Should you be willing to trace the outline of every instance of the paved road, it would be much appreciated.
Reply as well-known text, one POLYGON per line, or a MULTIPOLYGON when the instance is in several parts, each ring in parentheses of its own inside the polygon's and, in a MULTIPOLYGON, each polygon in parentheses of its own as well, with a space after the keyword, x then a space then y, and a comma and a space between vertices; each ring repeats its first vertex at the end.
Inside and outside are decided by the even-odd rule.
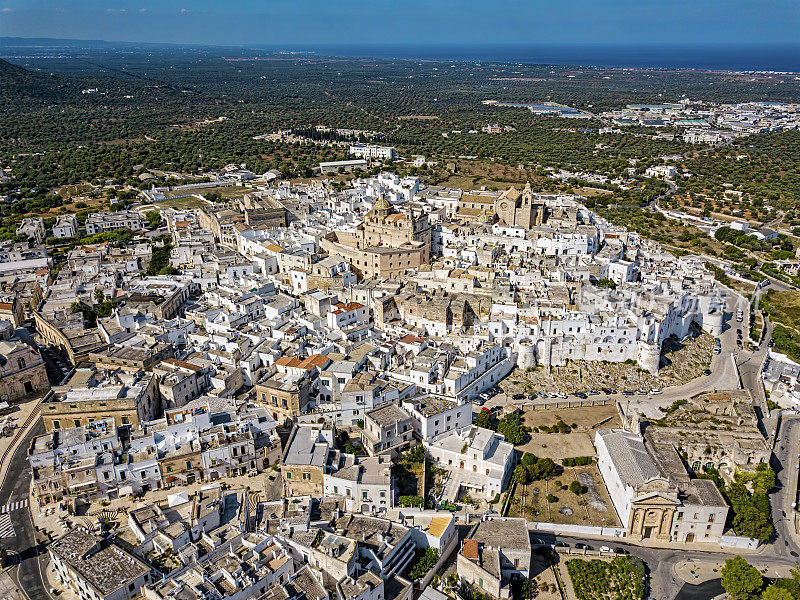
POLYGON ((784 416, 777 434, 774 449, 774 459, 771 464, 776 472, 776 486, 770 495, 770 500, 773 523, 775 527, 775 540, 772 544, 772 550, 776 554, 793 558, 797 561, 800 556, 800 547, 794 525, 794 509, 792 505, 795 501, 795 492, 797 488, 798 458, 800 451, 800 416, 784 416))
MULTIPOLYGON (((649 596, 658 600, 671 600, 676 598, 683 589, 685 595, 697 591, 698 586, 690 586, 685 589, 686 583, 674 573, 675 566, 682 561, 691 559, 700 562, 713 562, 722 561, 734 555, 729 552, 708 552, 695 550, 648 548, 617 541, 597 540, 533 532, 532 538, 537 538, 546 543, 550 543, 556 539, 574 546, 577 542, 585 543, 597 550, 601 545, 613 548, 622 548, 628 551, 630 555, 638 558, 647 564, 649 571, 649 596)), ((769 567, 780 566, 796 567, 798 559, 790 555, 778 554, 768 547, 764 552, 745 556, 748 562, 760 569, 767 568, 765 575, 774 577, 775 573, 769 567)), ((681 597, 698 597, 707 598, 712 596, 702 596, 682 595, 681 597)))
MULTIPOLYGON (((37 545, 29 506, 23 501, 24 506, 10 512, 9 516, 16 536, 1 539, 0 545, 19 556, 19 563, 12 571, 11 575, 31 600, 48 599, 49 595, 42 581, 41 575, 44 571, 45 565, 40 563, 40 555, 42 562, 46 560, 45 544, 37 545)), ((33 437, 45 433, 41 420, 20 443, 11 459, 7 473, 0 492, 0 507, 12 503, 28 500, 31 477, 30 467, 27 461, 27 450, 33 437)))
POLYGON ((669 180, 665 180, 669 187, 669 190, 655 198, 651 201, 647 205, 650 210, 654 211, 658 210, 658 202, 664 199, 673 195, 677 190, 677 185, 673 182, 669 180))

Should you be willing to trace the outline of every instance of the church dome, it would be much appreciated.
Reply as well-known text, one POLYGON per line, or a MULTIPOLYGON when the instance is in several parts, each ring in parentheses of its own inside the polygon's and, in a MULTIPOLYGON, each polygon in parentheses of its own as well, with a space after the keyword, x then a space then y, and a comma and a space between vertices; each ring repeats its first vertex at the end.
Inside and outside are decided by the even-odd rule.
POLYGON ((391 208, 391 207, 387 199, 384 195, 380 195, 382 196, 374 203, 373 210, 387 210, 391 208))

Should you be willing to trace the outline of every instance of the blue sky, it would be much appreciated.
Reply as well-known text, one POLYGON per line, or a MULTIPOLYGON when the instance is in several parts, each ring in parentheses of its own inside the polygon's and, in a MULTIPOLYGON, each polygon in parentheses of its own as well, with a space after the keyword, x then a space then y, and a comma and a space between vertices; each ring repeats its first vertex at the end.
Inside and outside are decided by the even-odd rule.
POLYGON ((800 24, 800 0, 785 0, 403 0, 0 0, 0 36, 53 37, 131 41, 218 44, 261 44, 304 45, 342 43, 493 43, 661 43, 665 42, 688 43, 797 43, 800 24))

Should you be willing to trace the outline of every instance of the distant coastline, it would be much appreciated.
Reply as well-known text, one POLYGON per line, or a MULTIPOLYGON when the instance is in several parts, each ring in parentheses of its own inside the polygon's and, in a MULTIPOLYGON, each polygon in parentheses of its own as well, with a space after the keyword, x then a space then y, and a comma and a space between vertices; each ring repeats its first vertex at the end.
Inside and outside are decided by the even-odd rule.
POLYGON ((308 52, 335 56, 457 61, 515 63, 618 68, 643 68, 754 71, 800 72, 800 44, 753 45, 735 44, 726 45, 698 44, 655 44, 651 45, 593 44, 471 45, 392 44, 380 45, 360 44, 332 45, 263 46, 274 50, 308 52))
POLYGON ((609 68, 656 69, 685 69, 727 71, 770 71, 800 73, 800 43, 792 44, 574 44, 561 43, 539 44, 282 44, 201 45, 42 38, 0 37, 0 52, 9 57, 26 49, 52 51, 58 49, 108 50, 118 47, 129 49, 136 47, 149 48, 199 48, 244 51, 250 50, 278 52, 284 54, 389 59, 538 64, 544 65, 609 68))

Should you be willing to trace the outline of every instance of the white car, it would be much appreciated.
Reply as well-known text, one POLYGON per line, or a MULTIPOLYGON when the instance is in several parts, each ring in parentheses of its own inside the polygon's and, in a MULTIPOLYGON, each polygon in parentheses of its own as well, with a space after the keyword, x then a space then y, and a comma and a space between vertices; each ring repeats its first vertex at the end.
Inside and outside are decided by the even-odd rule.
POLYGON ((652 395, 658 395, 662 394, 662 390, 655 388, 653 389, 651 389, 649 393, 652 395))
POLYGON ((600 546, 599 551, 602 553, 612 553, 613 551, 610 547, 606 546, 600 546))

